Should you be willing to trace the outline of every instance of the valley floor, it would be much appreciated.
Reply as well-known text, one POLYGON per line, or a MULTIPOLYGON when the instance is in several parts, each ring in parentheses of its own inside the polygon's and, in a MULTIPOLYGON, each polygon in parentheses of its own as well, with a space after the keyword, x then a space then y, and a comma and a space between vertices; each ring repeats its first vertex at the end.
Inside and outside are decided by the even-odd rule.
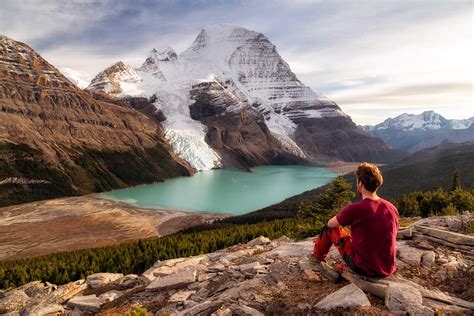
POLYGON ((336 161, 328 163, 326 167, 331 171, 340 175, 349 173, 355 171, 360 163, 358 162, 351 162, 339 161, 336 161))
MULTIPOLYGON (((326 167, 327 168, 331 171, 338 174, 339 175, 344 175, 355 171, 360 164, 362 162, 354 162, 338 161, 334 161, 327 164, 326 167)), ((379 167, 384 166, 384 164, 376 163, 374 164, 378 166, 379 167)))
POLYGON ((94 194, 86 196, 54 199, 0 208, 0 260, 30 257, 44 255, 49 253, 110 245, 129 240, 135 240, 160 236, 171 234, 187 227, 225 217, 226 215, 140 208, 119 202, 103 199, 94 194))

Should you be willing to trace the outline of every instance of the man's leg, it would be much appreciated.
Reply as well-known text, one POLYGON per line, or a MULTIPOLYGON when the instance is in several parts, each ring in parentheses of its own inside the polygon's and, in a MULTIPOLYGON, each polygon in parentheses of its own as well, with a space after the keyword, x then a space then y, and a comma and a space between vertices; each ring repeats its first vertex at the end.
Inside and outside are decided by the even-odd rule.
POLYGON ((332 245, 336 247, 340 253, 342 258, 347 262, 350 258, 352 253, 352 240, 350 235, 341 227, 330 228, 325 225, 322 230, 319 236, 315 239, 315 243, 313 252, 313 256, 320 261, 324 261, 332 245))

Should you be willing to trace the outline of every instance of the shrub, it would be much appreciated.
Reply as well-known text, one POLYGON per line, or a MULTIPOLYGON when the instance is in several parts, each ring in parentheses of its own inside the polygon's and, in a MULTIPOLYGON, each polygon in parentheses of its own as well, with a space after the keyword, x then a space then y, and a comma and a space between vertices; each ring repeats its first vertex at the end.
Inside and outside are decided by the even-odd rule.
POLYGON ((125 316, 146 316, 148 315, 147 310, 146 308, 140 306, 136 306, 135 308, 130 311, 125 313, 125 316))
POLYGON ((416 192, 401 196, 397 199, 396 203, 400 216, 408 217, 419 216, 426 217, 434 215, 454 215, 461 212, 474 210, 474 190, 470 189, 468 190, 460 188, 455 189, 455 190, 447 192, 440 189, 424 192, 416 192))
POLYGON ((449 205, 444 208, 443 207, 442 214, 443 215, 456 215, 457 213, 457 211, 455 207, 451 202, 449 205))

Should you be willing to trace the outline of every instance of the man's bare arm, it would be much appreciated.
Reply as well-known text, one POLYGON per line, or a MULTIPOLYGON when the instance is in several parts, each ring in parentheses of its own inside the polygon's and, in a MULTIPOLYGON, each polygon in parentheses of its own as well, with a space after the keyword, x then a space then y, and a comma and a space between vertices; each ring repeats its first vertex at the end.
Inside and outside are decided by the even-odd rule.
POLYGON ((327 226, 331 228, 337 227, 340 226, 340 225, 335 215, 334 217, 333 217, 328 221, 327 226))

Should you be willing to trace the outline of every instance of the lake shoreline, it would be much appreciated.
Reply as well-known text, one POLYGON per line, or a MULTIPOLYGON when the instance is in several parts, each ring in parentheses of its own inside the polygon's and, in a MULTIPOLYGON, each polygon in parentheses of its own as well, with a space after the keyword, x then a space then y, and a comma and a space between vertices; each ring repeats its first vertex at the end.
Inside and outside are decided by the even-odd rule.
POLYGON ((103 198, 124 202, 139 207, 173 210, 185 210, 197 212, 223 213, 233 215, 240 215, 278 203, 288 198, 319 186, 323 186, 335 178, 335 173, 324 167, 316 167, 300 165, 264 165, 252 168, 252 172, 243 172, 239 170, 222 169, 202 171, 191 177, 181 177, 170 179, 164 182, 138 186, 107 192, 102 195, 103 198))
MULTIPOLYGON (((115 199, 103 193, 94 193, 82 196, 60 198, 33 202, 0 208, 0 260, 9 260, 39 256, 51 253, 112 245, 140 239, 154 238, 172 234, 189 227, 208 223, 235 215, 222 212, 199 211, 182 208, 173 208, 135 204, 125 200, 115 199)), ((276 172, 264 168, 259 171, 271 171, 263 174, 265 178, 276 172)), ((185 189, 179 186, 180 197, 185 189)), ((319 167, 327 171, 329 167, 319 167)), ((307 173, 303 170, 299 170, 303 174, 307 173)), ((261 208, 256 207, 253 211, 261 208)))
POLYGON ((62 198, 28 203, 0 208, 0 260, 8 260, 46 255, 50 253, 106 246, 134 240, 160 237, 171 234, 192 226, 208 223, 227 217, 229 215, 200 212, 192 212, 139 207, 125 203, 102 198, 93 193, 86 196, 62 198))

